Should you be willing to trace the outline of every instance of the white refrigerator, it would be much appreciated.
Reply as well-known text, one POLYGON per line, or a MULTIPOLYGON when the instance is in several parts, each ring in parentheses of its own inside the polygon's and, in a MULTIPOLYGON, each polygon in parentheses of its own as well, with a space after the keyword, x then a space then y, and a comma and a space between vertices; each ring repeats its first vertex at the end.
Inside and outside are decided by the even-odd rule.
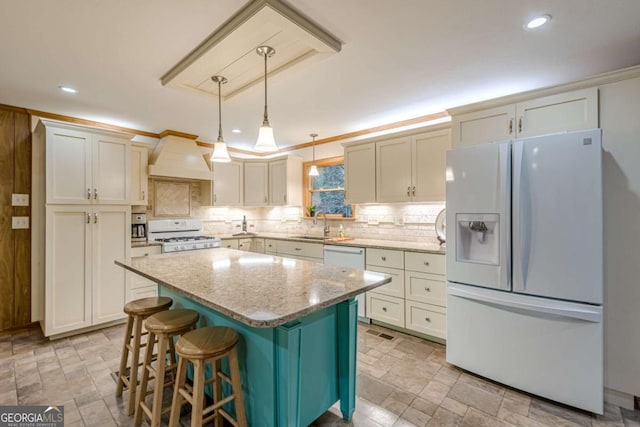
POLYGON ((601 131, 596 129, 453 149, 447 153, 446 203, 447 213, 447 362, 510 386, 556 401, 597 413, 603 414, 603 244, 601 142, 601 131))

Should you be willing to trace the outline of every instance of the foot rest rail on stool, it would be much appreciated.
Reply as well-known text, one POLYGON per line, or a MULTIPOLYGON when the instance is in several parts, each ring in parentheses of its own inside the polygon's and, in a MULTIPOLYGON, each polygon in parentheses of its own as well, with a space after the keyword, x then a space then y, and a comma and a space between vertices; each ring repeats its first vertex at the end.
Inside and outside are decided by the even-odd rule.
POLYGON ((166 297, 150 297, 131 301, 125 305, 123 310, 128 316, 118 375, 118 381, 116 389, 116 396, 120 397, 125 387, 128 389, 127 412, 129 415, 133 414, 135 409, 136 393, 138 382, 137 375, 140 364, 139 355, 141 347, 145 347, 147 344, 141 342, 143 336, 147 335, 147 332, 142 333, 142 324, 144 320, 150 316, 162 311, 168 310, 173 303, 173 299, 166 297), (128 359, 131 351, 131 365, 128 364, 128 359))
POLYGON ((231 328, 211 326, 198 329, 185 334, 178 341, 176 345, 176 351, 180 358, 178 365, 177 378, 174 391, 169 427, 176 427, 180 414, 180 410, 186 399, 192 406, 191 426, 196 427, 215 419, 215 426, 221 426, 222 417, 235 426, 245 427, 247 425, 242 392, 242 387, 237 353, 238 333, 231 328), (204 387, 209 384, 213 384, 213 404, 204 409, 204 387), (194 375, 192 388, 186 385, 187 366, 190 361, 194 366, 194 375), (220 379, 225 381, 232 386, 232 394, 222 399, 222 385, 220 379), (221 372, 221 362, 223 357, 228 357, 230 372, 230 378, 221 372), (221 407, 233 401, 235 404, 236 420, 221 407), (212 362, 214 366, 212 378, 205 380, 205 366, 212 362))
POLYGON ((135 426, 141 425, 143 413, 149 418, 151 427, 160 427, 161 415, 170 411, 171 407, 162 408, 164 389, 175 383, 174 372, 177 368, 175 347, 173 339, 194 329, 199 318, 198 312, 187 309, 176 309, 161 312, 149 317, 145 322, 145 326, 149 333, 149 339, 144 361, 142 377, 137 395, 137 401, 134 422, 135 426), (156 368, 152 366, 154 349, 157 343, 157 355, 156 368), (153 402, 151 406, 146 405, 145 398, 149 395, 153 395, 153 402), (148 384, 151 379, 155 380, 153 390, 148 390, 148 384), (170 380, 165 382, 166 373, 172 374, 170 380), (167 366, 167 355, 170 360, 167 366))

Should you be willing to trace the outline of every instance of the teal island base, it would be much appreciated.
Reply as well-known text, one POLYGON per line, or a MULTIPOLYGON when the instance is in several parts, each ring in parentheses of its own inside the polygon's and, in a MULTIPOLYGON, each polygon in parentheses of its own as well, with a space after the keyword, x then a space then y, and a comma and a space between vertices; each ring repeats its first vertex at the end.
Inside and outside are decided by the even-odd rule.
POLYGON ((174 299, 173 308, 189 308, 200 312, 199 326, 227 326, 235 329, 241 336, 238 350, 247 420, 251 426, 307 426, 339 400, 341 412, 345 420, 349 421, 355 409, 355 392, 357 336, 357 301, 352 298, 274 328, 255 328, 235 320, 163 286, 159 286, 160 294, 174 299))

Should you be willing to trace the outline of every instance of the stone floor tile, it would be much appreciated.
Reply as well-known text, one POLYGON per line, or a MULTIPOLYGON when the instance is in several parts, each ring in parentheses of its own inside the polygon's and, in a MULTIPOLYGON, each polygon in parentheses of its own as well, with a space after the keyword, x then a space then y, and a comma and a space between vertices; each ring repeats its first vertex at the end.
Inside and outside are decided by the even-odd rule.
POLYGON ((469 384, 475 387, 486 391, 492 394, 503 396, 506 392, 506 388, 500 384, 494 383, 485 379, 471 374, 466 372, 462 372, 459 378, 459 382, 469 384))
POLYGON ((430 416, 434 414, 438 408, 438 404, 436 404, 428 400, 424 399, 420 397, 416 397, 409 406, 422 412, 430 416))
POLYGON ((422 412, 417 409, 409 406, 401 416, 402 419, 404 419, 417 426, 422 426, 420 427, 426 426, 431 418, 428 414, 422 412))
POLYGON ((448 397, 445 397, 440 406, 443 408, 461 416, 465 415, 469 407, 466 405, 456 400, 452 399, 448 397))
POLYGON ((502 397, 476 387, 467 383, 457 382, 451 389, 448 395, 451 398, 477 409, 485 412, 490 415, 495 416, 498 414, 499 408, 501 403, 502 397))
POLYGON ((365 374, 357 375, 356 382, 356 391, 358 395, 375 404, 379 405, 395 390, 392 386, 369 376, 365 374))
POLYGON ((538 407, 531 405, 528 417, 541 423, 550 425, 556 427, 575 427, 584 426, 584 423, 577 423, 558 416, 547 411, 540 409, 538 407))
POLYGON ((399 418, 393 425, 392 427, 416 427, 416 425, 403 418, 399 418))
POLYGON ((426 426, 430 427, 456 427, 462 424, 463 417, 459 415, 440 407, 433 415, 431 419, 426 426))
POLYGON ((0 405, 18 405, 17 391, 18 390, 9 390, 0 394, 0 405))
POLYGON ((514 400, 508 397, 504 397, 502 401, 500 409, 504 409, 506 411, 526 416, 528 415, 530 406, 530 401, 522 400, 514 400))
POLYGON ((379 379, 397 388, 413 394, 417 394, 422 391, 426 384, 429 382, 430 378, 421 377, 413 375, 398 375, 392 372, 387 372, 379 379))
POLYGON ((436 404, 436 405, 440 405, 443 400, 447 395, 451 388, 450 386, 436 381, 431 380, 419 394, 419 396, 436 404))
POLYGON ((590 426, 591 422, 591 418, 589 414, 572 408, 552 403, 548 401, 539 399, 532 399, 530 406, 532 408, 547 412, 561 418, 572 422, 578 425, 586 426, 590 426))
POLYGON ((513 427, 512 425, 505 422, 495 417, 489 415, 485 413, 474 408, 470 408, 467 412, 464 417, 461 425, 465 427, 513 427))
POLYGON ((391 395, 382 402, 381 406, 391 412, 395 414, 400 415, 404 412, 409 405, 394 398, 391 395))
POLYGON ((416 398, 416 394, 411 393, 403 390, 397 389, 396 388, 390 396, 392 398, 408 405, 416 398))
POLYGON ((509 411, 503 407, 501 407, 498 413, 498 418, 506 422, 514 425, 520 427, 551 427, 539 421, 533 419, 521 414, 515 413, 509 411))

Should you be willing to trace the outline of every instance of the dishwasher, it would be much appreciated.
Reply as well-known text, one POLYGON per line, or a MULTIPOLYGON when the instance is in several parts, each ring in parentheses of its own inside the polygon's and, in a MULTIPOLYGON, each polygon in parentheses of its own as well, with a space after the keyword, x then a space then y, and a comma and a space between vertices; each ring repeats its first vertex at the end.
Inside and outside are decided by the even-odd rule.
MULTIPOLYGON (((324 264, 331 265, 335 265, 350 268, 364 270, 365 268, 365 248, 330 245, 324 245, 324 264)), ((365 304, 365 294, 363 293, 356 296, 358 304, 358 320, 369 324, 371 320, 366 317, 365 304)))

